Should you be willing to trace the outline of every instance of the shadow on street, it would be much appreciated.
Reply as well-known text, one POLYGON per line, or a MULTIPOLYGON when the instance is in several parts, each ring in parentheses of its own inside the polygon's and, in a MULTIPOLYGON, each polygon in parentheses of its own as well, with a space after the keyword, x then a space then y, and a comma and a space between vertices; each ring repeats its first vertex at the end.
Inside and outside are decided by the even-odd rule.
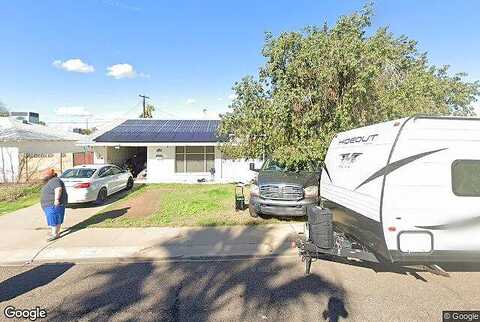
MULTIPOLYGON (((103 281, 86 292, 62 300, 63 305, 49 314, 49 320, 54 321, 76 320, 81 319, 101 321, 114 315, 126 320, 158 321, 170 321, 245 320, 249 321, 267 318, 271 321, 286 320, 291 314, 292 308, 296 308, 299 320, 322 320, 335 321, 348 316, 345 291, 342 286, 328 280, 322 276, 315 274, 304 276, 296 261, 282 261, 280 257, 257 260, 234 260, 214 262, 206 260, 168 263, 162 272, 152 262, 120 264, 112 268, 97 271, 91 278, 98 278, 103 281), (141 316, 131 315, 141 309, 141 316), (155 287, 160 287, 161 293, 155 291, 155 287), (292 271, 298 272, 292 277, 292 271), (224 317, 226 311, 229 315, 224 317)), ((211 245, 214 248, 243 241, 245 236, 235 236, 227 230, 218 245, 211 245)), ((192 243, 199 240, 201 232, 192 231, 184 243, 192 243)))
POLYGON ((0 283, 0 303, 6 301, 10 300, 27 293, 35 289, 48 284, 59 277, 75 265, 71 263, 67 263, 63 264, 44 264, 33 268, 10 278, 0 283))
MULTIPOLYGON (((267 257, 261 258, 226 258, 180 259, 169 263, 141 262, 91 265, 88 273, 61 275, 74 264, 42 265, 8 279, 0 284, 0 301, 15 300, 33 290, 39 296, 46 296, 58 299, 57 303, 47 308, 49 321, 84 320, 89 321, 100 321, 114 319, 125 321, 219 321, 234 320, 257 321, 289 321, 293 319, 301 321, 341 321, 351 316, 349 297, 340 280, 317 270, 305 277, 298 258, 267 257), (46 285, 56 280, 55 292, 50 293, 46 285)), ((217 244, 211 245, 212 249, 223 249, 248 241, 250 237, 248 228, 240 233, 226 229, 218 232, 217 244)), ((343 261, 332 258, 325 258, 328 260, 371 269, 377 272, 389 272, 412 275, 421 281, 426 282, 414 269, 400 268, 390 265, 343 261)), ((184 246, 196 243, 210 245, 205 238, 206 228, 193 230, 181 240, 184 246)), ((286 251, 287 240, 274 251, 281 254, 286 251)), ((264 236, 262 241, 256 240, 252 247, 269 242, 264 236)), ((463 265, 460 269, 478 270, 478 265, 470 267, 463 265)), ((171 252, 171 257, 178 255, 171 252)), ((75 269, 81 272, 78 265, 75 269)))

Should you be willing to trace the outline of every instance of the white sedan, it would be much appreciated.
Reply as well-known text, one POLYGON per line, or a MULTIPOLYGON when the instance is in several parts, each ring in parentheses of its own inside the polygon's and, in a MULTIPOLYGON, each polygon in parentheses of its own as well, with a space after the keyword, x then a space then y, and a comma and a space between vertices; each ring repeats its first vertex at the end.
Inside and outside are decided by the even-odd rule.
POLYGON ((104 203, 108 196, 121 190, 126 189, 132 189, 134 182, 132 174, 128 171, 111 164, 104 164, 100 165, 83 165, 74 167, 63 172, 60 178, 64 183, 68 194, 68 203, 76 203, 95 202, 99 204, 104 203))

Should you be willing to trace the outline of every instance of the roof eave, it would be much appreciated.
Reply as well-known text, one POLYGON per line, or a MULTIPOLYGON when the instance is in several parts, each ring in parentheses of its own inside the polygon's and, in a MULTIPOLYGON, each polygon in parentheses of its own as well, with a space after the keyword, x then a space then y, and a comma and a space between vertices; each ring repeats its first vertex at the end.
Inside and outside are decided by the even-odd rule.
POLYGON ((189 142, 187 141, 183 142, 173 141, 171 142, 93 142, 90 146, 216 146, 224 143, 220 141, 200 142, 189 142))

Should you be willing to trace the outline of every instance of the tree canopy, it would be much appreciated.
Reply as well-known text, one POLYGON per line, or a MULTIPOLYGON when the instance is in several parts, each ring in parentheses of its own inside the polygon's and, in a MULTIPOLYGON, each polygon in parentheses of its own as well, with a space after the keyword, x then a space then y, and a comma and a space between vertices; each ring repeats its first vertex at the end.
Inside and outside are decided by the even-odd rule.
POLYGON ((333 26, 309 27, 299 32, 284 32, 276 37, 267 32, 262 53, 266 60, 257 77, 247 76, 234 85, 235 98, 230 106, 229 112, 222 116, 220 134, 230 138, 223 147, 225 154, 237 158, 258 158, 264 156, 272 157, 289 166, 294 166, 323 159, 329 144, 335 133, 370 124, 417 114, 452 115, 473 115, 471 103, 475 101, 480 89, 479 82, 466 82, 464 73, 452 75, 446 66, 437 67, 429 64, 426 53, 419 52, 416 41, 403 36, 396 37, 385 27, 370 32, 373 14, 372 5, 367 5, 360 11, 340 18, 333 26))
POLYGON ((0 102, 0 117, 10 116, 9 115, 9 114, 8 110, 5 105, 1 100, 0 102))
POLYGON ((150 104, 147 104, 145 107, 144 111, 139 115, 139 118, 153 118, 153 113, 155 110, 155 109, 154 105, 150 104))

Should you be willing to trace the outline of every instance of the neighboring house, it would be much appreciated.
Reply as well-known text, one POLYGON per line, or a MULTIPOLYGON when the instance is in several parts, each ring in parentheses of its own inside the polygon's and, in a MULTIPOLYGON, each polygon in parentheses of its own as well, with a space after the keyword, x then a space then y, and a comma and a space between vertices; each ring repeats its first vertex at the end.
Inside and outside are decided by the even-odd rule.
POLYGON ((10 111, 10 116, 18 120, 22 121, 24 120, 30 123, 37 124, 39 124, 40 120, 39 114, 35 112, 24 112, 12 111, 11 113, 10 111))
MULTIPOLYGON (((232 160, 225 157, 220 150, 222 140, 216 135, 220 120, 170 120, 148 119, 132 119, 126 121, 93 139, 95 163, 111 163, 123 166, 126 161, 135 157, 147 170, 147 183, 174 182, 196 182, 200 179, 218 182, 250 181, 256 174, 249 170, 249 160, 232 160)), ((261 163, 256 161, 257 166, 261 163)))
MULTIPOLYGON (((12 117, 0 117, 0 182, 19 182, 34 181, 40 179, 42 171, 48 168, 54 168, 60 172, 69 167, 74 165, 75 160, 84 159, 88 159, 89 147, 79 145, 83 136, 73 133, 64 132, 55 128, 29 123, 25 120, 18 120, 12 117)), ((91 158, 93 162, 93 154, 91 158)))

